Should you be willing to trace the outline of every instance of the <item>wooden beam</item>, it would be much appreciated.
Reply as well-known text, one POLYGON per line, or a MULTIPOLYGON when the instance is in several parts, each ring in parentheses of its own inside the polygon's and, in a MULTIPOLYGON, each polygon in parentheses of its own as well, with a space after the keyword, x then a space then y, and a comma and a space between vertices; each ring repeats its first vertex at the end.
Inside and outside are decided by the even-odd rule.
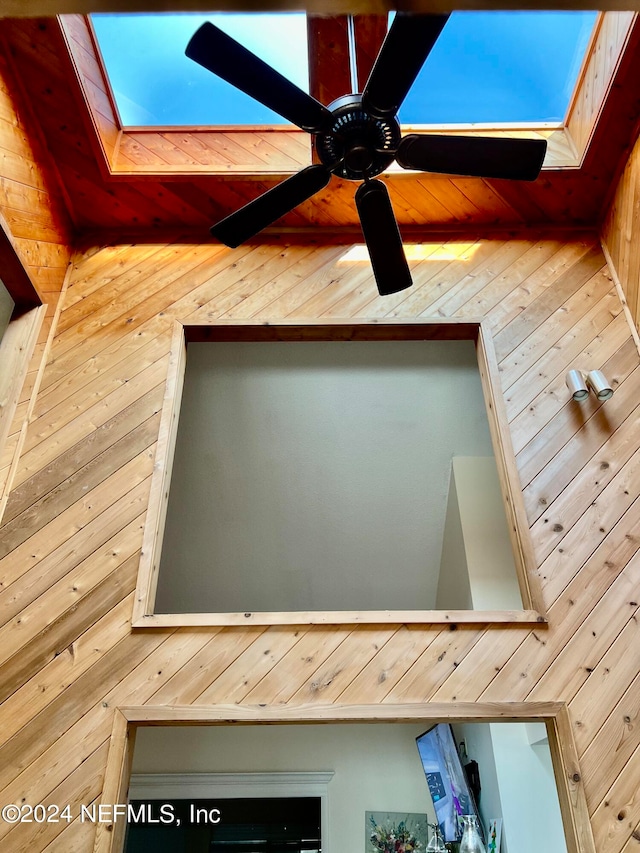
MULTIPOLYGON (((0 0, 0 16, 12 17, 52 16, 57 14, 107 12, 141 12, 166 11, 168 5, 162 0, 28 0, 0 0)), ((307 11, 324 15, 353 14, 384 14, 398 5, 390 0, 306 0, 304 7, 307 11)), ((402 4, 404 10, 437 13, 459 10, 505 10, 505 3, 493 0, 421 0, 410 0, 402 4)), ((230 11, 262 12, 274 10, 300 11, 299 0, 220 0, 216 5, 217 11, 230 11)), ((546 8, 577 11, 593 9, 593 5, 581 0, 556 0, 546 8)), ((210 11, 210 0, 187 0, 179 5, 181 11, 210 11)), ((508 8, 539 10, 540 4, 535 0, 519 0, 518 4, 510 4, 508 8)), ((615 0, 601 0, 597 7, 602 10, 620 10, 621 4, 615 0)), ((622 5, 626 9, 640 10, 640 0, 628 0, 622 5)))
POLYGON ((325 17, 310 15, 308 19, 308 38, 310 94, 324 104, 328 105, 337 98, 351 92, 347 15, 325 17))
POLYGON ((388 28, 388 15, 354 15, 354 22, 356 53, 356 61, 358 77, 358 91, 362 92, 372 69, 387 32, 388 28))

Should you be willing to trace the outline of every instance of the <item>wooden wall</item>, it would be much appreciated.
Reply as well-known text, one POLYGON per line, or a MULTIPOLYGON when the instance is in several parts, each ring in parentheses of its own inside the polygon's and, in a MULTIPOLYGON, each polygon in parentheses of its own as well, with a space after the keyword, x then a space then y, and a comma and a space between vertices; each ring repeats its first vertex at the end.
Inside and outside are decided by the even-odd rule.
POLYGON ((622 51, 630 36, 635 20, 636 12, 622 12, 602 14, 596 24, 589 49, 586 55, 565 120, 567 131, 581 160, 596 128, 597 122, 601 114, 604 102, 609 93, 614 76, 614 72, 620 61, 622 51))
MULTIPOLYGON (((0 803, 90 803, 100 797, 115 708, 125 705, 341 705, 376 703, 553 700, 568 703, 598 852, 631 853, 639 849, 640 639, 638 618, 640 454, 637 425, 640 414, 640 359, 597 240, 588 234, 568 240, 550 234, 507 235, 430 246, 413 265, 415 288, 384 299, 376 296, 368 263, 344 261, 345 246, 251 245, 236 250, 188 243, 92 245, 75 255, 62 310, 0 534, 0 803), (434 626, 254 626, 130 631, 132 604, 174 319, 200 323, 219 318, 387 317, 486 317, 492 329, 549 623, 548 627, 434 626), (616 385, 615 397, 603 405, 569 403, 563 375, 571 367, 603 367, 616 385)), ((96 827, 77 822, 0 826, 0 848, 15 853, 89 853, 96 827)))
MULTIPOLYGON (((14 396, 10 399, 0 390, 0 421, 5 413, 11 425, 0 429, 0 510, 3 508, 10 476, 25 433, 27 416, 33 404, 42 363, 71 254, 71 226, 54 170, 30 113, 24 106, 24 99, 17 79, 4 54, 4 49, 0 51, 0 276, 14 299, 19 314, 40 303, 46 304, 43 321, 38 316, 39 330, 34 349, 32 335, 19 341, 10 366, 4 363, 5 370, 10 369, 24 378, 19 394, 17 409, 13 410, 14 396), (32 352, 28 366, 21 363, 32 352), (5 410, 11 401, 11 412, 5 410)), ((25 324, 24 316, 18 322, 25 324)))
POLYGON ((70 257, 71 235, 70 223, 52 164, 46 155, 36 127, 28 112, 19 106, 24 100, 17 80, 2 51, 0 51, 0 156, 2 165, 0 187, 0 214, 6 231, 42 302, 54 305, 60 292, 70 257))
POLYGON ((640 328, 640 139, 638 139, 616 188, 614 196, 603 225, 602 234, 603 241, 610 255, 612 265, 619 279, 636 326, 640 328))

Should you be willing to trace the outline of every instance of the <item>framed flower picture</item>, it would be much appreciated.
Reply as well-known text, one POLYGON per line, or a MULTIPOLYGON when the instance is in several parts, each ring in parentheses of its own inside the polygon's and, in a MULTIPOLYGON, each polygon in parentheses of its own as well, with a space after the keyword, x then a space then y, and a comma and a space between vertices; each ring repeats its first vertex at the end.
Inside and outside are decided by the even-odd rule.
POLYGON ((502 819, 498 818, 490 819, 487 830, 487 849, 488 853, 499 853, 500 849, 502 825, 502 819))
POLYGON ((415 853, 420 853, 426 849, 428 838, 427 814, 411 813, 379 812, 367 812, 365 814, 365 853, 415 853))

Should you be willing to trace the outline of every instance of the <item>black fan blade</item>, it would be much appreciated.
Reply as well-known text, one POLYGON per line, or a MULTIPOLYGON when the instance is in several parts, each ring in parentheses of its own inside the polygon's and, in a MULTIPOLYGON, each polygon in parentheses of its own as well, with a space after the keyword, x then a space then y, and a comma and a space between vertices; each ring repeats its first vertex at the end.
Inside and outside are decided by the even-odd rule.
POLYGON ((356 192, 355 199, 376 282, 380 295, 389 295, 410 287, 413 283, 404 251, 400 234, 387 189, 384 183, 377 180, 371 180, 359 186, 356 192))
POLYGON ((449 14, 435 15, 415 15, 397 12, 383 43, 362 95, 364 108, 377 118, 387 118, 395 116, 416 78, 448 19, 449 14))
POLYGON ((325 166, 319 164, 307 167, 260 196, 210 228, 211 234, 231 248, 235 248, 310 197, 328 184, 331 174, 325 166))
POLYGON ((273 68, 210 22, 206 22, 198 29, 189 42, 185 52, 188 57, 310 134, 318 131, 332 121, 332 114, 322 104, 299 88, 273 68))
POLYGON ((401 168, 438 173, 532 181, 538 178, 546 152, 547 140, 514 138, 463 136, 426 135, 411 134, 401 139, 396 158, 401 168))

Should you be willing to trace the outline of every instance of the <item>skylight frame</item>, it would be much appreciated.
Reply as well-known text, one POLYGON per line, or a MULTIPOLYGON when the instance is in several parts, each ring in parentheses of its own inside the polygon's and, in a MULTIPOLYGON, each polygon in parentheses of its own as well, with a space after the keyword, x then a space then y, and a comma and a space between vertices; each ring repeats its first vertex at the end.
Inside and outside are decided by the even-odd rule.
MULTIPOLYGON (((123 128, 118 120, 88 16, 58 16, 94 131, 92 140, 94 151, 106 174, 131 178, 144 175, 184 177, 203 175, 212 176, 259 177, 267 180, 285 178, 311 162, 310 137, 303 131, 287 125, 240 127, 235 126, 179 128, 172 127, 142 128, 123 128), (265 163, 249 156, 241 163, 218 152, 207 152, 208 159, 199 162, 185 154, 180 160, 180 138, 202 146, 202 134, 207 134, 224 144, 224 135, 235 134, 251 148, 254 134, 264 134, 269 148, 278 149, 278 156, 265 163), (158 152, 158 147, 172 150, 173 161, 169 164, 158 152), (102 77, 102 92, 95 84, 102 77), (304 161, 299 155, 304 149, 304 161), (82 25, 86 34, 79 33, 82 25)), ((544 170, 575 170, 581 167, 631 32, 636 12, 599 12, 564 123, 527 125, 433 125, 433 132, 478 133, 544 135, 549 143, 544 170)), ((393 168, 390 175, 399 178, 413 174, 393 168)), ((420 132, 431 132, 431 126, 420 126, 420 132)))
MULTIPOLYGON (((528 131, 555 131, 563 128, 573 107, 578 89, 583 79, 591 52, 602 22, 604 12, 596 12, 596 16, 576 77, 576 81, 563 118, 556 121, 538 121, 466 122, 401 122, 402 132, 452 132, 469 131, 476 132, 517 130, 528 131)), ((141 133, 155 130, 193 132, 211 132, 252 131, 261 132, 294 131, 299 129, 294 125, 282 122, 272 124, 254 123, 235 124, 231 123, 201 124, 168 124, 146 125, 126 124, 123 120, 111 82, 97 32, 91 14, 86 16, 92 39, 101 67, 115 115, 121 131, 141 133)), ((307 15, 307 31, 310 35, 310 23, 307 15)))

